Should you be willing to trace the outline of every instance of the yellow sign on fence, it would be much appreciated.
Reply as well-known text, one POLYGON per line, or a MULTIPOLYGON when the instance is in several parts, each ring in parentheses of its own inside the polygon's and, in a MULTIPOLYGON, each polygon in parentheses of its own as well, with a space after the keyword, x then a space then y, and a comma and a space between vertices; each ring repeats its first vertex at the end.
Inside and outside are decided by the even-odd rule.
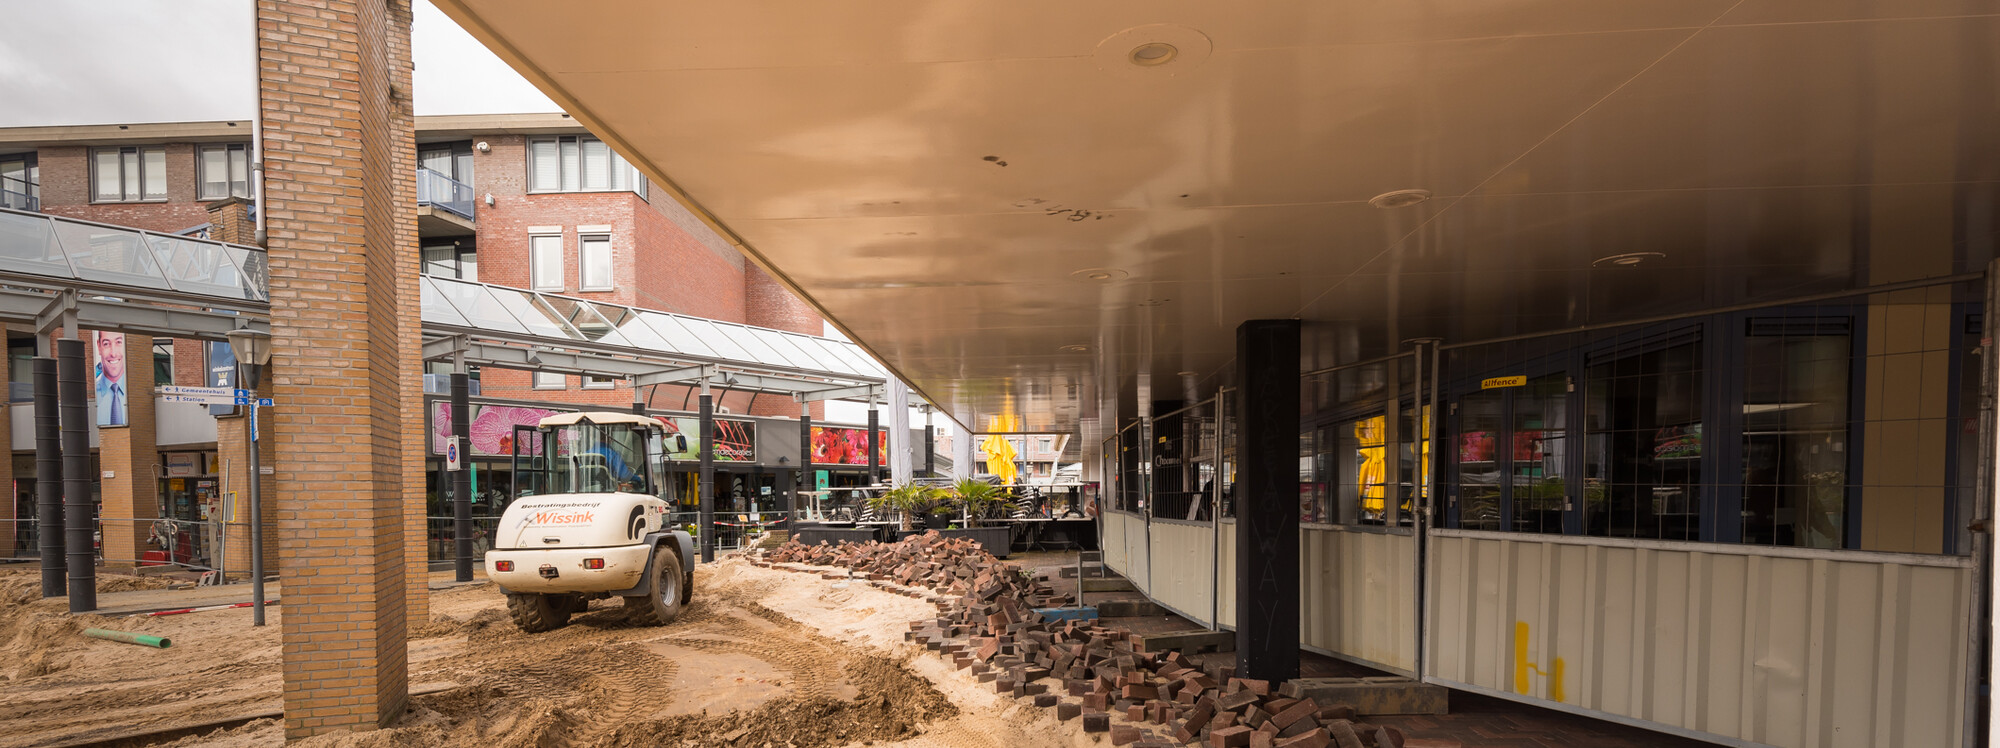
POLYGON ((1482 379, 1481 389, 1489 389, 1526 386, 1528 378, 1524 375, 1511 376, 1482 379))

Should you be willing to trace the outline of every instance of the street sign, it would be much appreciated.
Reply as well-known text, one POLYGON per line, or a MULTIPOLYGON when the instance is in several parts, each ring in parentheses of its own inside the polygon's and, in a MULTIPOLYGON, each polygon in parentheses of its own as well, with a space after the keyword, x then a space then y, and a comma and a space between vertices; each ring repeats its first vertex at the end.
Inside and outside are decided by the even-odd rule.
MULTIPOLYGON (((240 396, 229 394, 230 390, 213 387, 222 394, 200 393, 196 394, 180 393, 161 393, 161 399, 166 402, 193 403, 215 405, 255 405, 261 407, 273 407, 274 401, 270 398, 257 398, 253 396, 240 396)), ((200 390, 212 388, 179 388, 184 389, 200 390)), ((247 392, 242 389, 235 392, 247 392)))
POLYGON ((445 453, 446 461, 446 472, 459 472, 462 468, 460 441, 458 437, 454 436, 447 441, 445 453))
POLYGON ((189 396, 223 398, 253 398, 257 396, 253 390, 224 387, 206 387, 172 386, 155 387, 156 394, 167 396, 189 396))

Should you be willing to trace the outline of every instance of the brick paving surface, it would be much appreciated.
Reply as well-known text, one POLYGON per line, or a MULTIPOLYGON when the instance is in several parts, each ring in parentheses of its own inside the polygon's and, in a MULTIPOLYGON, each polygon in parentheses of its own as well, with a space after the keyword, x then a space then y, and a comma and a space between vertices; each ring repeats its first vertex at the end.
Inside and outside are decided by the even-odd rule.
MULTIPOLYGON (((1445 715, 1367 717, 1366 722, 1397 727, 1411 740, 1406 748, 1693 748, 1711 744, 1593 718, 1581 716, 1455 689, 1450 694, 1450 713, 1445 715)), ((1048 569, 1050 585, 1060 593, 1074 593, 1075 579, 1061 578, 1054 569, 1075 564, 1075 552, 1016 553, 1008 560, 1032 569, 1048 569)), ((1302 677, 1366 677, 1392 674, 1309 652, 1301 652, 1302 677)), ((1102 619, 1108 625, 1140 633, 1160 633, 1198 629, 1203 627, 1177 615, 1102 619)), ((1085 602, 1092 604, 1109 600, 1144 600, 1137 592, 1090 593, 1085 602)), ((1234 653, 1205 653, 1192 657, 1199 664, 1234 663, 1234 653)))

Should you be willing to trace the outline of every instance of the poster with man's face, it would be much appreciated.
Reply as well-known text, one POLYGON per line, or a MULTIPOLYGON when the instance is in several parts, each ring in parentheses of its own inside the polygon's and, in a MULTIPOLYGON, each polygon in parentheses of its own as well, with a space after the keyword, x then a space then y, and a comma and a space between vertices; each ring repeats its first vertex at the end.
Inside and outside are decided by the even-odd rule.
POLYGON ((125 334, 117 332, 98 331, 94 333, 97 364, 95 371, 96 423, 99 427, 122 427, 128 425, 128 415, 126 385, 125 334))

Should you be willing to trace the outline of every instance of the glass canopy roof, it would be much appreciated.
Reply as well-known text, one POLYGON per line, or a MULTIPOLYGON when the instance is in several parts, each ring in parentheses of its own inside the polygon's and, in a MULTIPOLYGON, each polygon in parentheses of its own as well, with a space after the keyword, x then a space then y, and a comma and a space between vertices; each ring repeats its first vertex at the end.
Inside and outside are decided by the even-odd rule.
POLYGON ((264 252, 258 248, 108 225, 44 214, 0 209, 0 273, 40 276, 136 290, 161 291, 239 301, 268 302, 268 268, 264 252))
POLYGON ((420 278, 423 323, 427 326, 443 326, 545 339, 552 346, 591 344, 613 346, 698 363, 715 363, 838 379, 885 380, 885 371, 852 342, 593 301, 426 275, 420 278))

